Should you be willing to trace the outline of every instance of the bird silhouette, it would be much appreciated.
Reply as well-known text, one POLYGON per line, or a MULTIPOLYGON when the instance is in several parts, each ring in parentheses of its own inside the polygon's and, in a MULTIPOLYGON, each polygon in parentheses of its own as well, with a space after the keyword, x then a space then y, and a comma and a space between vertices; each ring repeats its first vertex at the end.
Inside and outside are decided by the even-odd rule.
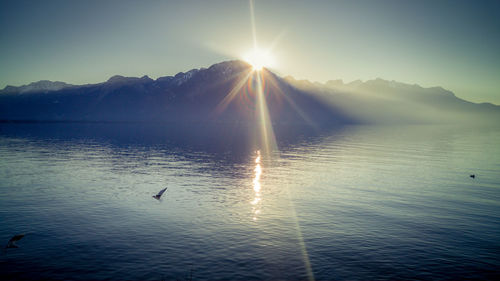
POLYGON ((475 174, 473 174, 471 175, 469 176, 474 179, 475 178, 475 174))
POLYGON ((18 234, 16 235, 15 235, 10 239, 5 247, 5 249, 10 248, 18 248, 19 246, 14 243, 22 239, 25 235, 26 234, 18 234))
POLYGON ((160 200, 160 199, 163 194, 167 189, 169 187, 165 187, 165 188, 159 191, 157 195, 151 196, 154 198, 158 200, 160 200))

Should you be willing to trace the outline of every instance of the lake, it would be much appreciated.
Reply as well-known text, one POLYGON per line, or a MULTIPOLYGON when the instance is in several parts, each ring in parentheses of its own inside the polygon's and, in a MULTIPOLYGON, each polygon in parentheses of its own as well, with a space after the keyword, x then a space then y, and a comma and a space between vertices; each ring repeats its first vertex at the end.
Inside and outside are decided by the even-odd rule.
POLYGON ((279 152, 269 155, 235 138, 229 145, 223 141, 179 134, 160 125, 122 124, 0 124, 0 238, 5 244, 14 234, 25 233, 25 237, 17 243, 21 248, 5 250, 0 257, 1 279, 186 280, 250 280, 289 279, 293 280, 454 279, 492 279, 500 277, 500 128, 465 128, 453 126, 348 126, 315 135, 299 135, 283 140, 278 139, 279 152), (164 187, 169 187, 160 201, 151 197, 164 187))

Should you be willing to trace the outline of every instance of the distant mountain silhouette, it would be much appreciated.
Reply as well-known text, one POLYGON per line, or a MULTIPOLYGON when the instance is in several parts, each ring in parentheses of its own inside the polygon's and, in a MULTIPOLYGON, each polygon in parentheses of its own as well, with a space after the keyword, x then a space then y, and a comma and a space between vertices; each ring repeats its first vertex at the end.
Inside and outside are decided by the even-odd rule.
POLYGON ((41 93, 41 92, 45 93, 53 91, 57 91, 66 88, 75 86, 62 82, 58 81, 54 82, 46 80, 41 80, 41 81, 30 83, 30 84, 17 87, 13 86, 6 86, 0 93, 21 93, 19 94, 25 93, 36 92, 41 93))
POLYGON ((452 92, 439 87, 424 88, 418 85, 411 85, 394 81, 389 81, 381 79, 369 80, 365 82, 358 80, 344 84, 342 80, 330 80, 324 84, 311 82, 306 80, 296 80, 290 76, 284 79, 291 85, 304 92, 313 93, 327 104, 340 108, 347 117, 355 122, 362 123, 390 124, 399 123, 456 123, 460 124, 478 122, 482 123, 495 122, 500 116, 500 106, 489 103, 473 103, 456 97, 452 92))
MULTIPOLYGON (((256 94, 257 80, 250 65, 241 61, 228 61, 212 65, 208 68, 196 69, 153 80, 147 76, 139 78, 132 77, 114 76, 102 83, 77 86, 59 82, 42 81, 19 87, 8 86, 0 92, 0 121, 52 121, 63 122, 67 121, 98 122, 152 122, 226 124, 239 124, 251 126, 255 122, 257 102, 256 94), (239 84, 240 89, 229 102, 226 96, 239 84), (244 78, 248 76, 252 77, 247 82, 244 78)), ((296 80, 290 77, 282 78, 265 69, 262 76, 265 96, 270 118, 275 125, 290 125, 301 127, 321 128, 350 123, 412 123, 476 121, 485 116, 485 121, 493 116, 497 121, 500 114, 500 107, 490 104, 476 104, 459 99, 452 93, 439 87, 429 88, 378 79, 364 82, 358 81, 345 84, 340 80, 330 81, 324 84, 296 80)))

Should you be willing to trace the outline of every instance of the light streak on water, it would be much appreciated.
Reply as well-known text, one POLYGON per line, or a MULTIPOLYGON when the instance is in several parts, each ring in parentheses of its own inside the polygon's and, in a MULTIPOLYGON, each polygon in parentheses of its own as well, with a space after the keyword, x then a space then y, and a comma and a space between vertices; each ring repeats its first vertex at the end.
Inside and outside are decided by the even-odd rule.
POLYGON ((260 209, 261 195, 261 187, 260 180, 262 172, 262 168, 260 163, 261 157, 260 150, 259 150, 255 152, 257 155, 255 159, 255 166, 254 171, 255 177, 254 175, 253 183, 254 199, 250 202, 252 205, 253 220, 256 221, 257 219, 257 215, 261 213, 260 209))

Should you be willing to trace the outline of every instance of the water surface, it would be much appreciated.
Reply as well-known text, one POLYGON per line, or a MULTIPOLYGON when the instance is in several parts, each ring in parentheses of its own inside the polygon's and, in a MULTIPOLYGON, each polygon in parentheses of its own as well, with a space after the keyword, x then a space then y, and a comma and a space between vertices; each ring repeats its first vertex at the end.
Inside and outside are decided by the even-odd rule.
POLYGON ((147 128, 134 124, 1 124, 0 136, 0 241, 6 242, 15 233, 28 233, 16 249, 8 249, 0 258, 0 277, 11 279, 186 279, 203 280, 226 279, 338 279, 342 280, 393 279, 492 279, 500 275, 500 130, 489 128, 464 128, 448 126, 417 126, 399 127, 351 126, 315 136, 298 136, 279 143, 280 153, 270 156, 258 153, 256 148, 234 139, 229 144, 219 140, 175 135, 166 127, 147 128), (160 202, 150 197, 167 185, 168 189, 160 202))

